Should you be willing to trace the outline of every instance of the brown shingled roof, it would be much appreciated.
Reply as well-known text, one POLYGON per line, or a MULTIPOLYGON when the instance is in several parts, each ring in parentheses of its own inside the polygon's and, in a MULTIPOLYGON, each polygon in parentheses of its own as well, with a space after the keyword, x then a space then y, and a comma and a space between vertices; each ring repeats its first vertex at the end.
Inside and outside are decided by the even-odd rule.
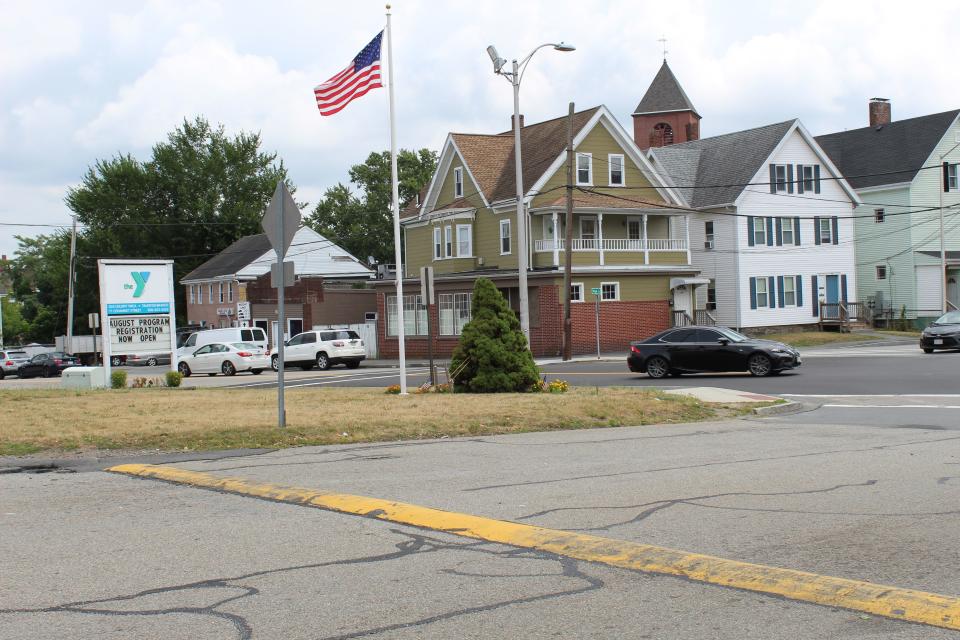
MULTIPOLYGON (((453 133, 452 137, 488 202, 515 199, 516 193, 514 144, 513 130, 493 135, 453 133)), ((523 127, 521 131, 524 188, 528 190, 545 172, 566 146, 567 128, 567 115, 523 127)), ((594 107, 574 114, 573 133, 575 137, 596 113, 600 107, 594 107)))

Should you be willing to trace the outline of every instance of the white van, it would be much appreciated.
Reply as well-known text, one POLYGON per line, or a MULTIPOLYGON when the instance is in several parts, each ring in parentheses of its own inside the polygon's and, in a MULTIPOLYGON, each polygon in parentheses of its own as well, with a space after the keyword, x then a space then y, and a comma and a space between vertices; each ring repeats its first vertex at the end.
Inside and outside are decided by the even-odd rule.
POLYGON ((188 337, 183 346, 177 350, 178 358, 195 352, 198 348, 211 343, 230 343, 243 342, 255 344, 269 354, 269 350, 266 332, 261 327, 237 327, 235 328, 227 328, 211 329, 194 332, 188 337))

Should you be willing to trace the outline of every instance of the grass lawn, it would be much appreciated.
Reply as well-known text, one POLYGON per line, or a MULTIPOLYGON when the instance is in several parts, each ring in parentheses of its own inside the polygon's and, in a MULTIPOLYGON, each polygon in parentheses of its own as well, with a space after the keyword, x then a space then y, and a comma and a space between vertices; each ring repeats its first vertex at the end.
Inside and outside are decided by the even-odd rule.
POLYGON ((690 422, 741 414, 750 409, 705 404, 696 400, 656 391, 620 388, 575 388, 564 394, 427 394, 406 396, 388 395, 379 389, 293 389, 286 391, 287 430, 277 429, 276 390, 183 389, 71 390, 29 390, 0 392, 0 403, 4 408, 4 419, 0 424, 0 455, 21 455, 49 450, 106 449, 143 450, 208 450, 238 448, 278 448, 303 445, 383 441, 633 425, 690 422))
POLYGON ((918 338, 922 335, 920 330, 903 331, 884 329, 876 329, 875 332, 878 333, 892 336, 911 337, 918 338))
POLYGON ((871 340, 876 338, 866 335, 856 333, 818 332, 803 332, 773 333, 760 336, 764 339, 781 342, 796 347, 807 347, 838 343, 851 343, 871 340))

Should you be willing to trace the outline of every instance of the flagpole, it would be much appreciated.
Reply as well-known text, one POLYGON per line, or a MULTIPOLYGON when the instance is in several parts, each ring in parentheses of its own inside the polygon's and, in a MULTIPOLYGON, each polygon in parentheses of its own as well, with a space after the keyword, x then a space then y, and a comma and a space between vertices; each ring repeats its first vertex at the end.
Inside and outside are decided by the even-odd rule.
POLYGON ((392 210, 394 231, 396 274, 398 343, 398 351, 400 367, 400 395, 407 395, 407 384, 405 354, 405 339, 403 287, 403 270, 400 233, 398 179, 396 140, 394 83, 391 20, 391 5, 386 4, 386 30, 388 50, 388 81, 391 147, 392 210))

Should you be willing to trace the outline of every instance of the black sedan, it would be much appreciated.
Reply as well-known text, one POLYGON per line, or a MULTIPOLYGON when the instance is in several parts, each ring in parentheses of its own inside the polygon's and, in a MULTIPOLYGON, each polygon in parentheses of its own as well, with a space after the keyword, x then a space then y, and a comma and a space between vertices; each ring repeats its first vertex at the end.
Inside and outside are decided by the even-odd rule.
POLYGON ((960 311, 951 311, 940 317, 923 330, 920 341, 920 345, 923 351, 928 354, 940 349, 960 349, 960 311))
POLYGON ((73 356, 60 352, 51 352, 36 355, 28 361, 20 365, 18 369, 18 377, 23 378, 35 377, 36 376, 49 377, 60 375, 65 368, 80 365, 79 359, 73 356))
POLYGON ((670 329, 645 340, 631 343, 631 352, 628 358, 628 366, 631 372, 646 372, 652 379, 688 373, 749 371, 753 376, 766 376, 801 366, 801 355, 793 348, 782 343, 751 338, 725 327, 693 326, 670 329))

